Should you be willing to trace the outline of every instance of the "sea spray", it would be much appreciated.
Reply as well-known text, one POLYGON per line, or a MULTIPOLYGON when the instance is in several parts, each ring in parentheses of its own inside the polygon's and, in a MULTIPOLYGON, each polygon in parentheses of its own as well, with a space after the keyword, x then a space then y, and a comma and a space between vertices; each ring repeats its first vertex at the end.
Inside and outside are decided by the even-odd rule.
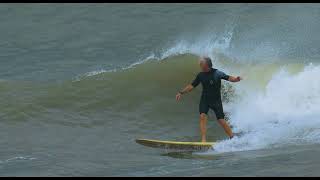
POLYGON ((230 121, 235 131, 245 133, 242 137, 220 142, 215 148, 216 151, 239 151, 266 148, 291 144, 297 144, 305 142, 318 143, 320 138, 320 110, 320 82, 315 79, 320 72, 320 66, 315 66, 311 64, 301 72, 295 75, 290 74, 284 68, 274 75, 266 87, 265 92, 249 92, 246 97, 242 97, 240 102, 235 102, 232 106, 233 111, 230 115, 230 121))

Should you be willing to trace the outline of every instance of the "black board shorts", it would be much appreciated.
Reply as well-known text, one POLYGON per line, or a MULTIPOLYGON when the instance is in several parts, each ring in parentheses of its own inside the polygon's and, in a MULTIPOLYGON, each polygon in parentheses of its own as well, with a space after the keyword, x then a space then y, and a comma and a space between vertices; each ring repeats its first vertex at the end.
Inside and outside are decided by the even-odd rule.
POLYGON ((200 100, 199 108, 199 112, 200 114, 203 113, 208 114, 209 109, 211 109, 215 112, 217 119, 224 119, 225 115, 224 116, 222 101, 211 101, 203 99, 200 100))

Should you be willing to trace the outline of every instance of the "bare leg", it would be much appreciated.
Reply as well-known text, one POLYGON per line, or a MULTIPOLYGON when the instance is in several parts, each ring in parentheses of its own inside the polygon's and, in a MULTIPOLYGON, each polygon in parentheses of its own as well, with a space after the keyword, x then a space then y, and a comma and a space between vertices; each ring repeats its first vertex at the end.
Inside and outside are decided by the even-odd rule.
POLYGON ((202 142, 206 142, 206 133, 207 129, 206 126, 207 122, 207 118, 206 114, 202 113, 200 115, 200 124, 201 136, 202 142))
POLYGON ((223 119, 219 119, 218 121, 220 125, 224 128, 224 130, 231 139, 233 136, 233 135, 232 131, 227 122, 223 119))

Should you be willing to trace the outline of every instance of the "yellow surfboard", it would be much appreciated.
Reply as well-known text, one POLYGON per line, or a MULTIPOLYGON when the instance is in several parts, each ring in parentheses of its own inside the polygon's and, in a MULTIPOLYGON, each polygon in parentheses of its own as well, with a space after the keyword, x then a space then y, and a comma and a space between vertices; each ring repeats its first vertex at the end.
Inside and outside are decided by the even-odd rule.
POLYGON ((166 149, 170 150, 189 151, 206 151, 210 149, 212 149, 215 144, 215 142, 204 142, 206 143, 200 142, 186 142, 168 141, 153 140, 147 139, 137 139, 136 141, 137 143, 148 147, 166 149))

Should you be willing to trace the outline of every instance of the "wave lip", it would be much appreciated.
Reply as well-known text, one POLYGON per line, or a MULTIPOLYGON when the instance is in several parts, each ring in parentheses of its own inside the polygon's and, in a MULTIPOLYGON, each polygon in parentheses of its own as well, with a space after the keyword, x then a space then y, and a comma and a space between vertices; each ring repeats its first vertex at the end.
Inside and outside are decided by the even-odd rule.
POLYGON ((173 45, 163 51, 158 53, 152 52, 147 56, 131 64, 126 66, 119 69, 114 69, 108 70, 102 69, 88 72, 84 74, 77 77, 76 79, 79 80, 83 77, 88 77, 97 75, 102 73, 111 72, 133 68, 148 61, 153 60, 161 61, 176 56, 189 54, 197 56, 206 56, 210 57, 214 59, 217 58, 217 55, 222 54, 227 55, 230 47, 233 36, 234 27, 230 28, 220 35, 217 36, 215 33, 208 33, 201 35, 203 36, 198 37, 193 41, 183 39, 179 40, 173 45))

